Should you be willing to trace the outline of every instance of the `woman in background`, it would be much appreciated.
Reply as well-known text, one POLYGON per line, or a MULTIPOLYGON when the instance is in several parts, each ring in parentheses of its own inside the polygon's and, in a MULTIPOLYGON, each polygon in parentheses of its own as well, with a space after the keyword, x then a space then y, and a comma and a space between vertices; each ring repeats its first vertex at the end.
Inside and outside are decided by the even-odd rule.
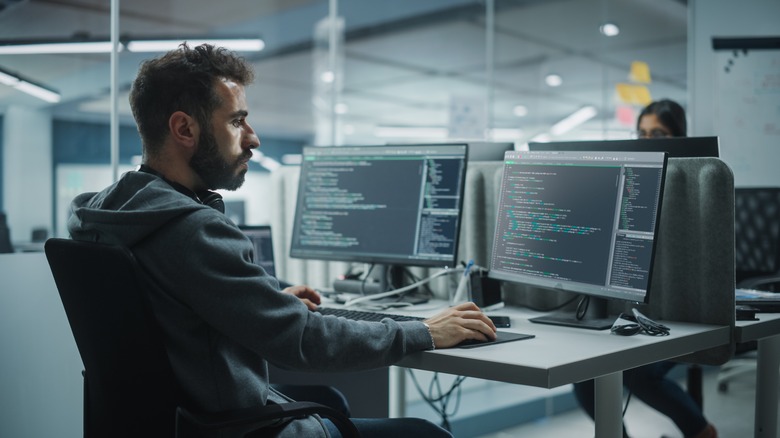
MULTIPOLYGON (((686 438, 717 438, 717 431, 704 416, 701 408, 687 391, 666 375, 677 363, 670 361, 662 361, 625 371, 623 377, 623 383, 633 394, 649 406, 670 418, 682 432, 686 438)), ((671 100, 664 99, 653 102, 643 109, 638 117, 637 128, 638 138, 686 137, 687 133, 685 110, 677 103, 671 100)), ((592 419, 594 417, 594 383, 592 379, 574 384, 574 393, 579 403, 592 419)), ((623 437, 629 437, 624 426, 623 437)))

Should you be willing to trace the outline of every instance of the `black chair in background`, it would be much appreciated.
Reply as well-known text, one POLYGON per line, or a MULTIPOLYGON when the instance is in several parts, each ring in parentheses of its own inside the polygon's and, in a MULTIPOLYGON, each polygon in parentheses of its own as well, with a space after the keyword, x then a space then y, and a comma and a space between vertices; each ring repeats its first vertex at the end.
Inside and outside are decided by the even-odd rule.
MULTIPOLYGON (((735 188, 735 272, 737 288, 780 292, 780 187, 735 188)), ((756 358, 752 356, 756 349, 756 342, 737 344, 736 357, 722 367, 718 377, 718 389, 723 392, 728 390, 728 383, 743 373, 755 373, 756 358)))
POLYGON ((13 253, 14 249, 10 237, 10 232, 9 228, 7 224, 6 217, 5 213, 0 212, 0 254, 7 253, 13 253))
POLYGON ((188 410, 187 403, 176 384, 167 356, 160 329, 152 313, 140 268, 130 251, 123 247, 55 238, 45 241, 45 252, 84 366, 84 437, 243 437, 272 420, 318 414, 332 420, 345 436, 360 436, 350 420, 329 407, 309 402, 296 402, 279 405, 269 405, 237 411, 214 413, 201 413, 188 410))

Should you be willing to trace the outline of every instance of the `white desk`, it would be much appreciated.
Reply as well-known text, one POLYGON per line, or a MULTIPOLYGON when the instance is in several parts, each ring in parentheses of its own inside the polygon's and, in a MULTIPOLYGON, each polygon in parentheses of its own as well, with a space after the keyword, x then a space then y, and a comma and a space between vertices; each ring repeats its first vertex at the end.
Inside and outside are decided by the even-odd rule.
POLYGON ((537 315, 520 310, 504 309, 494 313, 512 315, 512 328, 503 330, 534 334, 536 338, 470 349, 445 349, 414 354, 403 359, 398 366, 546 388, 551 388, 595 378, 596 414, 595 424, 597 437, 622 437, 622 371, 646 364, 681 356, 692 352, 727 344, 730 338, 730 327, 686 323, 662 322, 671 328, 671 335, 663 337, 640 335, 628 337, 613 335, 609 332, 553 326, 528 322, 527 318, 537 315))
POLYGON ((758 438, 770 437, 777 438, 778 387, 780 362, 780 314, 757 313, 758 321, 736 321, 735 339, 737 343, 757 341, 758 345, 758 352, 755 403, 754 436, 758 438))

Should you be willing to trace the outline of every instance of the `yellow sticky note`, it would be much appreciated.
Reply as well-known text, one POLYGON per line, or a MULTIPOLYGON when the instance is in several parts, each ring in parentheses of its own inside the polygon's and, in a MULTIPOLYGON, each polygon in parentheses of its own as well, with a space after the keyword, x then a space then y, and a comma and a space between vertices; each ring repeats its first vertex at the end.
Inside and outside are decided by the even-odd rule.
POLYGON ((649 66, 646 62, 638 61, 634 61, 631 65, 629 79, 635 82, 647 84, 651 83, 651 79, 649 66))
POLYGON ((645 106, 653 101, 649 90, 646 86, 626 83, 618 83, 616 86, 616 91, 621 102, 628 104, 645 106))

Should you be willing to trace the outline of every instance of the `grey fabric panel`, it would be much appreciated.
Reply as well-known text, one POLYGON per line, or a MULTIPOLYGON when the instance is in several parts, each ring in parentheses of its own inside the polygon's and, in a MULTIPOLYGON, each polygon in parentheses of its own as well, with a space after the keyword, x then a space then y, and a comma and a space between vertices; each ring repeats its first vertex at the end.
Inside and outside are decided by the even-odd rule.
MULTIPOLYGON (((734 255, 734 187, 733 174, 726 164, 717 158, 670 158, 667 172, 654 272, 651 282, 650 303, 644 310, 648 316, 660 319, 735 326, 734 290, 735 286, 734 255)), ((707 364, 723 364, 733 355, 734 345, 733 336, 729 345, 692 354, 680 359, 707 364)))

